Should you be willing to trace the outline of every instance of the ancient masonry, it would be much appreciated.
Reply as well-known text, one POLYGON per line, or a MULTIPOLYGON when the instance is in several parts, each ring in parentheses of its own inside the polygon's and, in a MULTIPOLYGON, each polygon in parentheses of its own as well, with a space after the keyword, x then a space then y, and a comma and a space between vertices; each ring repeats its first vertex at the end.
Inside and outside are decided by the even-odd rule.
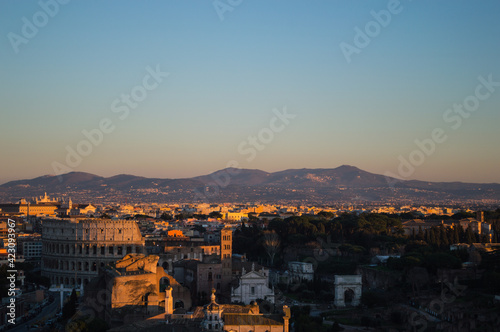
POLYGON ((53 285, 58 285, 62 284, 67 287, 86 285, 92 278, 97 277, 99 270, 104 268, 107 264, 118 260, 131 253, 142 253, 144 249, 144 240, 135 221, 131 220, 120 220, 98 219, 87 220, 67 219, 53 219, 43 221, 42 242, 42 275, 48 277, 53 285))

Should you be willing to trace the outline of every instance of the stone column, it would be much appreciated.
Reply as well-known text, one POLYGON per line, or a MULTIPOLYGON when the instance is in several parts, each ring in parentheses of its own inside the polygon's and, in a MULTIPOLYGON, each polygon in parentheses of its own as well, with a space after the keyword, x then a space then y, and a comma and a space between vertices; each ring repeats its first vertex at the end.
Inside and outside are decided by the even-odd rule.
POLYGON ((345 307, 344 294, 345 296, 344 291, 345 293, 344 287, 340 286, 336 286, 335 289, 335 298, 334 302, 335 306, 340 307, 345 307))
POLYGON ((172 288, 170 285, 166 288, 165 293, 166 291, 165 300, 165 314, 169 315, 173 314, 173 305, 172 288))

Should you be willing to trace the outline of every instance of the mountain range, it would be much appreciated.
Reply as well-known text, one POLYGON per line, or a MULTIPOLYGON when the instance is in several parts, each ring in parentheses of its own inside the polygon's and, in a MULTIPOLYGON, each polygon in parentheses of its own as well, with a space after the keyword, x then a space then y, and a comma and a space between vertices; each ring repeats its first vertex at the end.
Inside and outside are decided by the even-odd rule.
POLYGON ((462 204, 466 202, 474 204, 492 205, 500 203, 500 184, 493 183, 487 184, 452 182, 431 182, 412 180, 399 180, 381 175, 367 172, 353 166, 344 165, 333 169, 290 169, 271 173, 260 170, 227 168, 210 174, 191 178, 171 179, 149 178, 123 174, 110 177, 105 177, 83 172, 72 172, 58 176, 46 175, 32 179, 11 181, 0 186, 0 202, 14 202, 22 198, 29 198, 42 195, 46 192, 51 196, 71 198, 76 202, 86 203, 115 202, 205 202, 209 203, 236 202, 284 203, 295 204, 420 204, 462 204))

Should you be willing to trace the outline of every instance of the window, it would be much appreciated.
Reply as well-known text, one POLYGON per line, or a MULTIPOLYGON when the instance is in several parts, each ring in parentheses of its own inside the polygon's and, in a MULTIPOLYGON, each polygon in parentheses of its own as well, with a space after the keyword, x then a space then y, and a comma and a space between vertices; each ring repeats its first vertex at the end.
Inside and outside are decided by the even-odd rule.
POLYGON ((251 294, 254 295, 255 293, 255 287, 251 287, 251 294))

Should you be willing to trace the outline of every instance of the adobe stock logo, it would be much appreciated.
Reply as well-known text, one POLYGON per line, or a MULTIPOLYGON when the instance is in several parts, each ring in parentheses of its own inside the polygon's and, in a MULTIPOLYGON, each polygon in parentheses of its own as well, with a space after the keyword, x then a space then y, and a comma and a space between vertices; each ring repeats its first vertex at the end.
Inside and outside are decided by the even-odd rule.
POLYGON ((352 44, 341 42, 339 46, 348 64, 351 63, 353 54, 360 54, 362 49, 366 48, 371 42, 375 38, 381 33, 382 29, 387 27, 392 22, 392 18, 403 10, 403 8, 399 0, 389 0, 387 4, 387 9, 383 9, 378 11, 372 10, 370 14, 374 20, 368 21, 365 25, 363 30, 357 26, 353 28, 355 33, 352 44))
POLYGON ((225 18, 224 15, 226 12, 232 12, 236 7, 240 6, 243 1, 244 0, 214 0, 212 4, 220 20, 220 21, 224 21, 225 18))
MULTIPOLYGON (((107 117, 100 119, 98 127, 90 130, 83 129, 81 132, 84 137, 73 147, 69 145, 66 146, 66 152, 65 163, 61 163, 57 161, 52 161, 52 167, 55 175, 58 176, 60 183, 62 179, 61 175, 72 171, 82 163, 85 157, 87 157, 93 152, 94 148, 102 144, 106 135, 112 133, 116 128, 115 122, 111 119, 107 117)), ((111 112, 118 114, 118 119, 122 121, 129 117, 131 109, 136 109, 140 102, 144 101, 147 97, 148 93, 158 88, 165 78, 169 76, 169 73, 161 71, 159 64, 154 70, 150 65, 145 68, 147 73, 143 78, 141 84, 134 86, 129 93, 123 93, 110 104, 111 112)))
MULTIPOLYGON (((438 145, 445 142, 448 138, 446 130, 440 127, 436 127, 431 132, 430 137, 419 140, 418 138, 414 140, 416 148, 409 153, 406 158, 402 155, 398 156, 399 165, 397 175, 389 171, 384 173, 389 186, 394 190, 394 186, 400 179, 405 180, 414 174, 417 167, 422 165, 428 157, 432 156, 436 152, 438 145)), ((461 103, 456 103, 445 111, 442 116, 444 122, 450 125, 451 129, 456 131, 462 126, 464 119, 468 118, 479 109, 480 103, 488 100, 500 85, 500 81, 494 81, 491 73, 486 78, 482 76, 477 77, 479 83, 475 88, 474 93, 464 98, 461 103)))
MULTIPOLYGON (((272 110, 273 115, 269 121, 268 125, 258 131, 256 135, 251 135, 238 144, 237 151, 242 156, 246 156, 245 161, 250 162, 256 159, 258 152, 263 151, 268 145, 272 143, 276 135, 284 131, 290 125, 291 121, 298 115, 289 113, 285 105, 281 111, 277 109, 272 110)), ((216 174, 211 175, 213 181, 205 186, 202 191, 195 189, 195 194, 193 198, 193 202, 201 201, 205 203, 210 203, 210 200, 220 195, 221 190, 227 187, 231 182, 232 177, 239 174, 241 163, 236 160, 229 160, 226 165, 227 169, 221 171, 216 174)))
POLYGON ((31 20, 26 17, 22 17, 21 21, 23 22, 20 32, 22 34, 17 34, 13 32, 8 32, 7 37, 15 53, 19 54, 19 46, 22 44, 26 44, 38 34, 39 30, 47 25, 50 19, 55 17, 59 13, 60 5, 68 4, 70 0, 48 0, 46 1, 42 0, 37 3, 41 9, 33 14, 31 20))

